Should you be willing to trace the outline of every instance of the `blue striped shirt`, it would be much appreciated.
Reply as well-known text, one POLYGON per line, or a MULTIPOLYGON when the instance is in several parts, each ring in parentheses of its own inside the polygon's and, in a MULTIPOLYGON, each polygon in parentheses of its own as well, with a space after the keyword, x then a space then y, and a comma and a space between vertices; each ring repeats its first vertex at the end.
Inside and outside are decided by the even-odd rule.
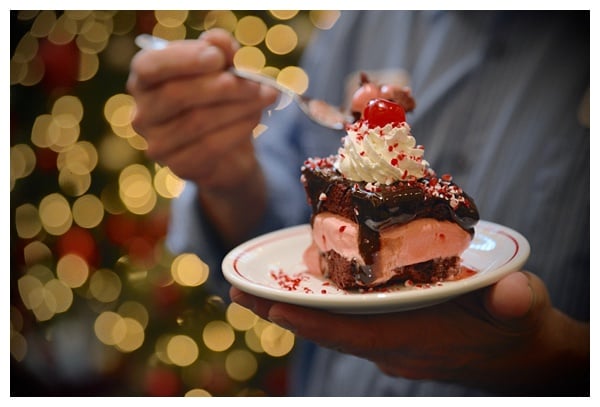
MULTIPOLYGON (((582 114, 590 84, 589 12, 413 12, 345 11, 332 30, 322 32, 307 49, 302 64, 310 78, 309 95, 341 105, 347 98, 345 80, 360 71, 406 70, 417 102, 416 110, 406 116, 417 142, 425 146, 425 157, 438 173, 451 173, 457 183, 475 199, 482 218, 514 228, 527 237, 531 245, 531 256, 525 268, 537 274, 546 282, 554 305, 576 319, 588 320, 590 309, 590 154, 589 115, 582 114)), ((272 113, 268 123, 269 129, 257 139, 256 146, 264 166, 270 189, 269 214, 256 234, 308 221, 310 213, 299 178, 299 169, 305 157, 334 154, 340 145, 340 134, 326 131, 306 120, 295 107, 272 113)), ((305 344, 298 346, 299 355, 294 384, 294 394, 347 396, 474 395, 484 393, 459 386, 427 381, 413 381, 385 376, 371 362, 305 344)), ((189 185, 174 205, 169 242, 174 251, 194 251, 212 266, 216 285, 223 251, 211 238, 214 232, 203 220, 197 205, 195 186, 189 185)))

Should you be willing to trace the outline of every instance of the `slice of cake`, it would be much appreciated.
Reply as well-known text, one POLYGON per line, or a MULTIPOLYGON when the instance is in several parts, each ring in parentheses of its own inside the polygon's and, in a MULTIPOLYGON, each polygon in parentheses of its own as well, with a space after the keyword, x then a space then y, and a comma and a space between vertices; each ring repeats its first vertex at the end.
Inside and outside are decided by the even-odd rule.
POLYGON ((468 247, 474 235, 474 227, 479 219, 478 211, 472 199, 446 175, 438 177, 423 158, 424 148, 417 145, 405 118, 404 107, 389 100, 377 98, 369 101, 360 119, 347 127, 347 134, 337 155, 321 158, 308 158, 301 169, 301 178, 311 208, 312 243, 303 256, 310 272, 324 276, 342 289, 367 289, 392 282, 419 283, 434 283, 455 278, 460 274, 461 255, 468 247))

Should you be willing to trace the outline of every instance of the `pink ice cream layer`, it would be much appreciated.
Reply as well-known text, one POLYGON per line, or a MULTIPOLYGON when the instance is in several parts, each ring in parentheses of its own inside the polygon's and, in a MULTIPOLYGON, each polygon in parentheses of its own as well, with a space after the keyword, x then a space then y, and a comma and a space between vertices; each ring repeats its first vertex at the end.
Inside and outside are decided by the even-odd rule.
MULTIPOLYGON (((374 284, 383 283, 393 277, 396 268, 419 263, 438 258, 459 256, 469 247, 471 240, 471 235, 455 223, 427 218, 421 218, 408 223, 389 227, 381 230, 380 235, 380 252, 376 255, 372 270, 375 276, 374 284)), ((315 216, 312 229, 312 244, 306 251, 304 255, 304 261, 310 272, 317 275, 321 275, 319 264, 319 252, 327 252, 333 250, 350 261, 354 259, 360 264, 366 264, 358 249, 358 225, 346 218, 331 213, 323 212, 315 216)))

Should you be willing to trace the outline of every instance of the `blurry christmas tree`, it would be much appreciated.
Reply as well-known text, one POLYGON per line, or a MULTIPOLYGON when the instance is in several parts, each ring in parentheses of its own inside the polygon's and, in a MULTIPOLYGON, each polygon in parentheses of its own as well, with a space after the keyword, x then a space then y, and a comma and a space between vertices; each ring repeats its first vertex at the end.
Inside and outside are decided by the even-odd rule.
MULTIPOLYGON (((136 51, 133 39, 138 33, 150 33, 168 39, 194 38, 210 27, 221 27, 232 31, 242 46, 236 62, 276 76, 294 66, 313 29, 330 29, 337 17, 337 12, 253 11, 10 11, 11 47, 10 74, 10 164, 11 168, 10 297, 11 396, 129 395, 140 396, 227 395, 285 395, 285 369, 295 341, 292 334, 215 295, 205 286, 210 274, 221 270, 210 270, 195 254, 172 255, 164 245, 170 200, 179 194, 184 183, 167 169, 145 159, 145 142, 132 128, 129 120, 134 101, 124 90, 130 61, 136 51)), ((294 68, 298 90, 303 91, 308 81, 301 70, 294 68)))

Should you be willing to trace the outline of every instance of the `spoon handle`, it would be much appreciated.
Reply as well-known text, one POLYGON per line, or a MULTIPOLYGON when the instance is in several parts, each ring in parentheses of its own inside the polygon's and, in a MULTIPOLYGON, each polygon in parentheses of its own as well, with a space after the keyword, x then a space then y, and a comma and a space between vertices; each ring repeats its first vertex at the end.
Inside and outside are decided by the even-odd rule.
POLYGON ((290 96, 294 98, 298 97, 298 95, 290 89, 281 85, 272 77, 257 73, 252 71, 244 70, 237 69, 232 67, 228 70, 238 77, 252 81, 272 87, 283 93, 285 93, 290 96))

